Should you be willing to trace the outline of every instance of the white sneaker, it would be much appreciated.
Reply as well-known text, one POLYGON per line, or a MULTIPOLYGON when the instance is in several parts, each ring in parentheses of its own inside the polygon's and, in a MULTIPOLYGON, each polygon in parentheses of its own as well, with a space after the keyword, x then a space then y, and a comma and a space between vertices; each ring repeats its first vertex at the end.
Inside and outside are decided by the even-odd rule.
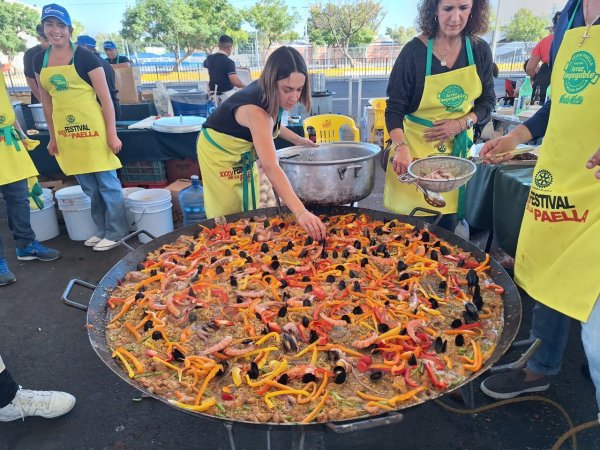
POLYGON ((101 238, 96 236, 92 236, 84 242, 84 246, 89 247, 93 247, 97 244, 103 239, 101 238))
POLYGON ((93 248, 93 250, 98 251, 104 251, 109 250, 119 245, 119 244, 120 243, 104 238, 98 242, 93 248))
POLYGON ((74 406, 76 401, 75 397, 68 393, 57 391, 37 391, 20 389, 11 403, 0 409, 0 421, 5 422, 12 421, 20 418, 24 420, 25 416, 40 416, 46 418, 54 418, 69 412, 74 406))

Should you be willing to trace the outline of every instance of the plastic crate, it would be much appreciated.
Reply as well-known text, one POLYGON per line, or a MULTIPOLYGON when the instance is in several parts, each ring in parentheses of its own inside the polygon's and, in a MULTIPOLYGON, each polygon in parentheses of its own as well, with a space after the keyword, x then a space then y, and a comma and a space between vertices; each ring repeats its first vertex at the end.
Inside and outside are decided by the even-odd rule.
POLYGON ((123 188, 134 187, 140 187, 146 189, 159 189, 166 188, 169 184, 167 180, 163 181, 165 182, 122 182, 122 186, 123 188))
POLYGON ((137 162, 131 162, 123 164, 123 166, 120 171, 121 179, 123 183, 148 182, 167 182, 165 165, 163 161, 139 161, 137 162))

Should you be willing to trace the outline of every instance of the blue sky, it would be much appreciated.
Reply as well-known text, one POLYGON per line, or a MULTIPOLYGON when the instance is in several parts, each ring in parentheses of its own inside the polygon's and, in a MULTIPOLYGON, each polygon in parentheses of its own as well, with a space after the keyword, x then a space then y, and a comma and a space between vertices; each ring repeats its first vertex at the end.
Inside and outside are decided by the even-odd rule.
MULTIPOLYGON (((120 22, 127 4, 133 5, 136 0, 48 0, 57 2, 68 9, 72 19, 84 23, 86 34, 94 35, 100 32, 118 32, 121 26, 120 22)), ((413 26, 417 8, 418 0, 379 0, 388 12, 380 28, 380 34, 384 34, 386 27, 391 27, 399 25, 407 27, 413 26)), ((490 0, 495 11, 498 1, 502 1, 500 17, 502 23, 509 20, 517 9, 523 7, 531 9, 537 14, 550 16, 553 9, 560 8, 567 0, 490 0)), ((295 7, 302 18, 306 17, 308 6, 316 0, 285 0, 290 7, 295 7)), ((230 0, 235 7, 242 8, 250 7, 256 0, 230 0)), ((23 3, 31 5, 43 6, 47 2, 36 0, 19 0, 23 3)), ((296 31, 302 34, 303 30, 303 21, 296 26, 296 31)))

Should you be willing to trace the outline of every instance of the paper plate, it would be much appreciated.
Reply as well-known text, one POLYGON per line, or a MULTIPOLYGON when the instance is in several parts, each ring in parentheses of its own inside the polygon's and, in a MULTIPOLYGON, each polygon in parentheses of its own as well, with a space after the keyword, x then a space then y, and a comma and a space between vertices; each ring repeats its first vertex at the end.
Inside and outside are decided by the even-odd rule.
POLYGON ((197 116, 178 116, 176 117, 163 117, 154 121, 151 127, 156 131, 166 133, 183 133, 196 132, 201 130, 202 126, 206 120, 206 118, 197 116))

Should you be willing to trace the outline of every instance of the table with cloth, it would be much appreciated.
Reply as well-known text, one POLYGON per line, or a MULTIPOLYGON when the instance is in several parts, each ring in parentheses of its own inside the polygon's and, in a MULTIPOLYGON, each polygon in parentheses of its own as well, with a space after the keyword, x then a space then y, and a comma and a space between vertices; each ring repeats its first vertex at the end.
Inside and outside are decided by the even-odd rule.
MULTIPOLYGON (((531 184, 533 172, 533 166, 516 165, 493 165, 479 164, 477 171, 467 185, 465 213, 466 220, 471 226, 483 230, 489 230, 494 237, 498 246, 511 256, 515 256, 519 232, 531 184)), ((490 238, 488 244, 492 243, 490 238)))

